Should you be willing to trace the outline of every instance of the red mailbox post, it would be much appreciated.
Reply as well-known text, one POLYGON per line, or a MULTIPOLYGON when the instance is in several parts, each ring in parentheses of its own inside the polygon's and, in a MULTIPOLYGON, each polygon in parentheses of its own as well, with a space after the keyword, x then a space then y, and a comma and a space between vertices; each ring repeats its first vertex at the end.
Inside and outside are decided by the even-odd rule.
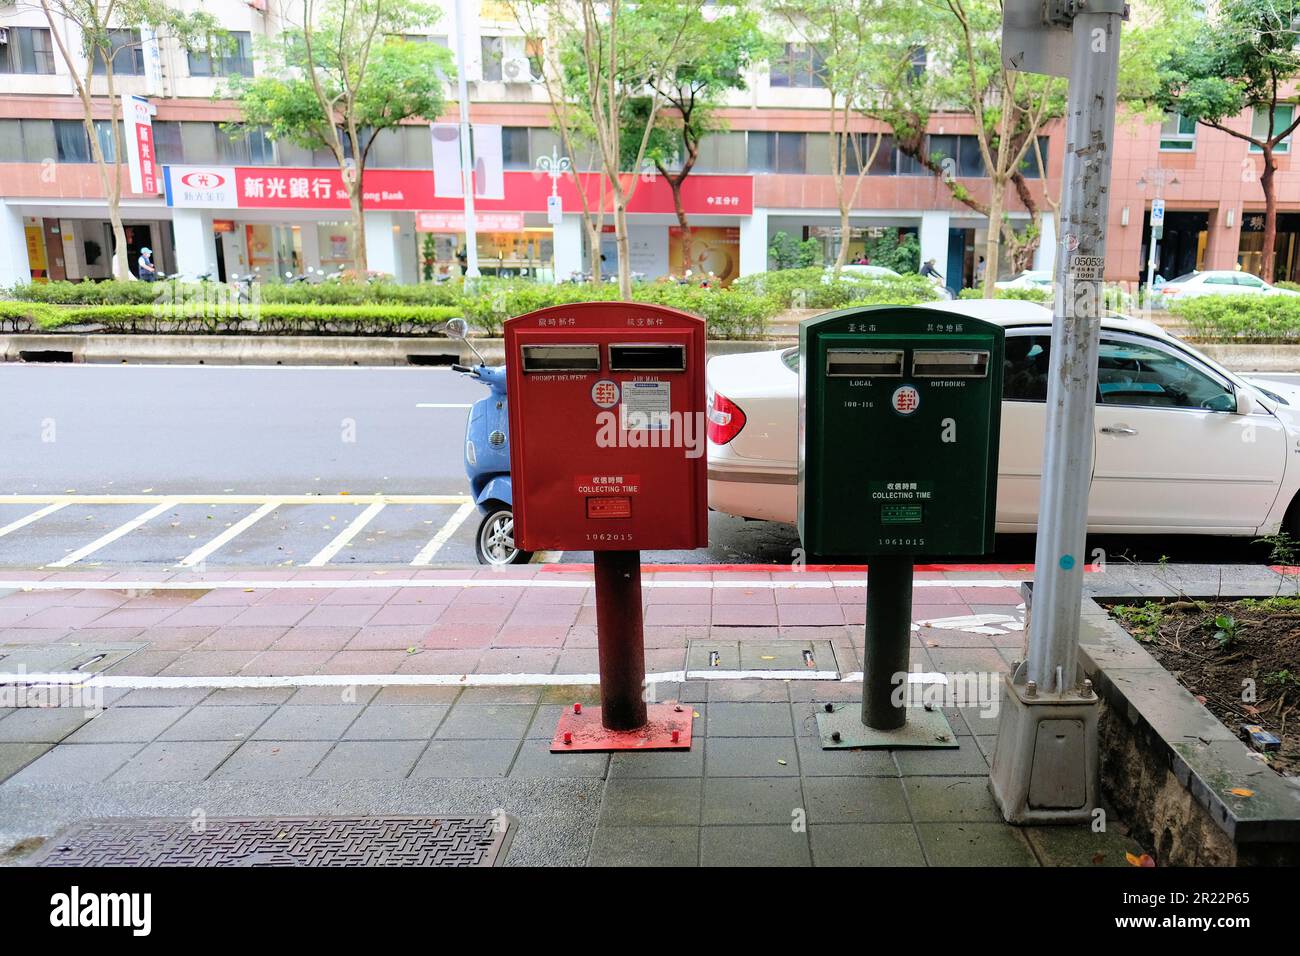
POLYGON ((671 704, 647 706, 643 689, 645 675, 639 552, 644 549, 693 549, 707 544, 707 508, 704 387, 705 321, 668 307, 622 302, 591 302, 542 309, 505 322, 505 336, 516 542, 525 550, 588 550, 594 553, 602 707, 565 714, 557 731, 552 750, 660 749, 690 746, 691 711, 671 704))

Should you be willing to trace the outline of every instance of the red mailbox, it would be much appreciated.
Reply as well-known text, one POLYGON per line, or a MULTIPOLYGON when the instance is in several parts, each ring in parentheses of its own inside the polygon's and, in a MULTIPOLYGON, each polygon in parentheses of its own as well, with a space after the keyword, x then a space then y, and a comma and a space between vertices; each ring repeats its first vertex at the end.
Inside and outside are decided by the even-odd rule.
POLYGON ((591 302, 545 308, 505 322, 515 541, 525 550, 626 551, 699 548, 707 544, 705 400, 705 321, 680 311, 655 305, 620 302, 591 302))

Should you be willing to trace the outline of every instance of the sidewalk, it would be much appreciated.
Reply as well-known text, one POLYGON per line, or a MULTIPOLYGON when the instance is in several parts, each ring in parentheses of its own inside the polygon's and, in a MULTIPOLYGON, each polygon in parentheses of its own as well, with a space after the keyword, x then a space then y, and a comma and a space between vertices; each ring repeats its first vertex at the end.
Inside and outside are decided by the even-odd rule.
MULTIPOLYGON (((0 574, 0 671, 11 674, 94 673, 105 707, 0 707, 0 860, 8 847, 90 817, 146 817, 507 813, 517 821, 506 862, 513 864, 732 864, 1125 865, 1123 827, 1022 830, 1002 824, 986 788, 996 721, 978 706, 944 710, 961 746, 951 751, 822 751, 813 719, 820 703, 859 699, 865 591, 861 572, 678 569, 648 572, 644 580, 647 669, 656 699, 688 702, 698 716, 689 753, 551 754, 548 747, 559 712, 574 701, 597 702, 594 602, 589 570, 514 569, 317 571, 155 575, 133 572, 0 574), (810 677, 755 676, 759 658, 791 669, 785 647, 814 649, 810 677), (701 647, 721 648, 716 667, 700 663, 701 647)), ((1027 572, 1002 568, 918 572, 914 594, 912 671, 1002 673, 1022 654, 1023 612, 1017 586, 1027 572)), ((1090 589, 1111 594, 1174 594, 1190 585, 1240 593, 1295 593, 1295 579, 1263 568, 1118 568, 1089 578, 1090 589)))

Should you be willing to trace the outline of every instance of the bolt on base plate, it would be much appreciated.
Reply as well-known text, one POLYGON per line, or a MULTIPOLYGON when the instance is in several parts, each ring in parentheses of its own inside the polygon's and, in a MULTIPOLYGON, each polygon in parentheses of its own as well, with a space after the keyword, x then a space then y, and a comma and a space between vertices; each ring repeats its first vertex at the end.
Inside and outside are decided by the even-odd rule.
POLYGON ((907 708, 907 721, 902 727, 890 730, 878 730, 865 725, 861 720, 862 706, 859 702, 826 705, 830 710, 823 709, 816 714, 818 729, 823 749, 884 749, 959 748, 959 743, 942 711, 938 709, 907 708))
POLYGON ((583 752, 690 750, 694 708, 689 704, 670 703, 648 704, 646 725, 630 731, 609 730, 601 723, 601 706, 570 707, 560 716, 550 749, 552 753, 583 752))

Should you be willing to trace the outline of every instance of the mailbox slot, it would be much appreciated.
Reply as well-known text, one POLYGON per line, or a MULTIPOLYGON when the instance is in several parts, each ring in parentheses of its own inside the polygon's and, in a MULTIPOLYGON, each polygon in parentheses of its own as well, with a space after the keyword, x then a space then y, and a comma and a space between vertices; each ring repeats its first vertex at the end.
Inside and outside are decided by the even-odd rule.
POLYGON ((912 373, 914 377, 966 378, 985 378, 988 374, 989 352, 981 350, 938 350, 918 349, 913 351, 912 373))
POLYGON ((826 366, 826 375, 830 377, 879 377, 902 378, 904 370, 904 350, 885 350, 832 348, 827 350, 826 366))
POLYGON ((684 344, 640 343, 609 344, 609 367, 611 371, 684 371, 686 367, 686 348, 684 344))
POLYGON ((522 370, 526 373, 569 372, 600 372, 600 347, 595 344, 543 344, 522 345, 522 370))

